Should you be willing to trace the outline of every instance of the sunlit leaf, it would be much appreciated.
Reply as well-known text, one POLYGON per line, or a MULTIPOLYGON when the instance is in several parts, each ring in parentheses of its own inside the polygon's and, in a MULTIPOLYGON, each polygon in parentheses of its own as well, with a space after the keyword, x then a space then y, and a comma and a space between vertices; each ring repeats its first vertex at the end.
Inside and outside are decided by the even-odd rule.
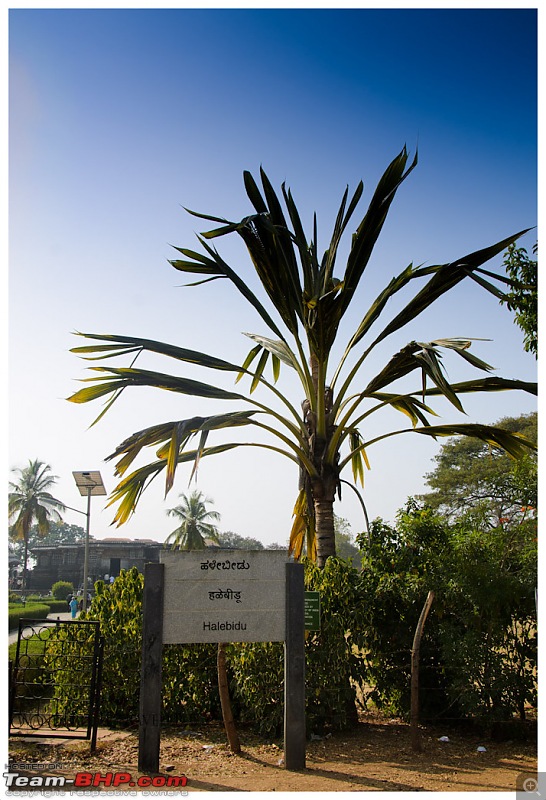
POLYGON ((470 424, 435 426, 421 429, 417 428, 415 432, 435 437, 460 436, 471 436, 491 445, 501 448, 514 458, 518 459, 523 457, 530 451, 536 451, 537 447, 534 443, 519 434, 512 433, 498 427, 468 423, 470 424))

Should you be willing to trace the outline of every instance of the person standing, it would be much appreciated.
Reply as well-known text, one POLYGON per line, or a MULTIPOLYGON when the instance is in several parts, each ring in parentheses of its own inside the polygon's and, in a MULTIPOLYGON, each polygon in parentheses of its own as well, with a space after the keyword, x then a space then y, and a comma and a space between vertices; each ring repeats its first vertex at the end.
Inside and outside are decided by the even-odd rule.
POLYGON ((75 596, 73 596, 69 604, 71 612, 72 619, 75 619, 77 614, 78 608, 78 602, 75 596))

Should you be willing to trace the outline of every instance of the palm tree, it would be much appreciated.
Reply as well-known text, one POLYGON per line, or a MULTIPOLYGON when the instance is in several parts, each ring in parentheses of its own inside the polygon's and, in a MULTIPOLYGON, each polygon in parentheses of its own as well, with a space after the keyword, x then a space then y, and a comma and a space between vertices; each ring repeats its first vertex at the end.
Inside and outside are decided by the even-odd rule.
POLYGON ((180 525, 165 539, 165 546, 171 544, 171 549, 188 550, 200 550, 205 549, 207 539, 219 545, 217 526, 212 524, 211 520, 220 521, 220 513, 208 510, 205 504, 213 502, 210 498, 205 498, 201 492, 196 490, 188 496, 181 494, 182 504, 166 511, 170 516, 174 516, 180 521, 180 525))
POLYGON ((8 496, 8 514, 9 520, 12 524, 10 533, 15 540, 24 541, 23 575, 22 588, 26 589, 29 536, 32 526, 36 523, 39 537, 45 537, 49 532, 51 522, 56 523, 62 521, 61 514, 65 509, 65 505, 59 500, 52 496, 48 490, 56 483, 58 477, 50 474, 50 466, 38 460, 30 461, 27 467, 15 469, 12 471, 19 474, 19 480, 8 483, 11 490, 8 496))
POLYGON ((341 322, 356 295, 395 194, 417 163, 417 156, 409 166, 405 147, 386 169, 354 234, 342 277, 335 277, 339 244, 363 193, 362 181, 350 199, 346 188, 328 247, 319 259, 316 220, 310 240, 305 234, 292 193, 282 184, 282 194, 288 217, 264 170, 260 170, 262 192, 249 172, 244 173, 245 190, 256 212, 238 222, 189 212, 221 226, 198 237, 204 252, 175 247, 183 258, 170 262, 175 269, 200 276, 193 285, 226 278, 255 309, 270 335, 248 334, 254 346, 240 365, 207 354, 151 340, 126 336, 78 334, 96 342, 72 350, 90 360, 151 352, 208 369, 227 372, 251 379, 246 394, 211 384, 134 367, 95 366, 96 376, 86 379, 93 384, 68 398, 75 403, 111 395, 101 416, 129 385, 153 386, 181 394, 243 403, 242 410, 161 423, 129 436, 108 458, 117 458, 116 473, 121 479, 110 499, 118 505, 114 521, 120 526, 134 512, 141 494, 151 480, 164 471, 166 493, 171 489, 179 463, 193 462, 192 477, 201 458, 240 447, 259 446, 283 454, 300 468, 300 480, 289 547, 298 558, 304 549, 322 566, 335 551, 333 500, 340 494, 344 468, 352 467, 352 487, 363 501, 355 484, 362 483, 371 447, 386 437, 408 433, 431 436, 470 435, 504 448, 514 457, 522 455, 530 443, 497 428, 481 425, 432 425, 428 417, 435 414, 427 401, 436 394, 447 398, 458 412, 462 411, 461 394, 516 389, 536 393, 536 385, 492 376, 450 385, 441 362, 444 350, 455 354, 485 373, 493 369, 470 352, 470 339, 439 339, 429 342, 412 341, 393 355, 377 375, 365 375, 369 354, 466 278, 499 298, 505 295, 493 281, 511 283, 506 277, 481 268, 484 263, 502 252, 526 230, 449 263, 415 267, 411 264, 390 280, 365 310, 333 369, 330 363, 341 322), (278 317, 273 317, 244 279, 223 260, 209 240, 234 233, 241 236, 262 286, 278 317), (365 426, 371 415, 389 408, 401 412, 412 425, 390 429, 371 439, 365 439, 365 426), (208 446, 210 432, 252 426, 272 437, 272 441, 232 442, 208 446), (276 388, 281 364, 291 369, 299 380, 301 394, 296 402, 276 388), (425 282, 384 324, 389 300, 419 281, 425 282), (126 475, 129 467, 145 447, 157 448, 157 458, 126 475), (418 381, 409 391, 399 388, 397 380, 417 375, 418 381), (270 394, 268 403, 258 401, 252 394, 259 387, 270 394), (264 376, 268 361, 272 368, 273 382, 264 376), (187 447, 192 437, 198 437, 194 450, 187 447))

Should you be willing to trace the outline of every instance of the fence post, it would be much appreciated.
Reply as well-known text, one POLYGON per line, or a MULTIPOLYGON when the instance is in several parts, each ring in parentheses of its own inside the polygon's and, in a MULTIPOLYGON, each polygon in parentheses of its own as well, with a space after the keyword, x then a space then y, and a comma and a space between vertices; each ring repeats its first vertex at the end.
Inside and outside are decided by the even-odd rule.
POLYGON ((145 568, 143 607, 143 630, 139 717, 139 750, 138 769, 142 772, 154 773, 159 771, 159 758, 160 742, 163 629, 163 611, 164 565, 159 563, 146 563, 145 568))
POLYGON ((306 762, 305 687, 305 654, 304 645, 305 641, 304 622, 304 568, 302 564, 294 563, 286 563, 286 617, 284 691, 284 750, 285 770, 305 770, 306 762))
POLYGON ((419 729, 419 663, 420 645, 424 626, 435 596, 434 591, 429 591, 418 622, 415 632, 411 654, 411 699, 410 722, 412 749, 417 752, 421 751, 421 739, 419 729))

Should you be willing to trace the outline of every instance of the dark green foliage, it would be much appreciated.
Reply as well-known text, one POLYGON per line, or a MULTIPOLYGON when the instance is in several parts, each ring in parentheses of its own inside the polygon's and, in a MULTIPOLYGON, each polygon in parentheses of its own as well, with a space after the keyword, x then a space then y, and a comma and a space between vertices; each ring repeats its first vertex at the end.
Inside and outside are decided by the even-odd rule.
MULTIPOLYGON (((112 585, 99 581, 95 585, 95 593, 86 618, 99 620, 105 641, 101 709, 101 724, 137 724, 139 711, 142 629, 142 601, 144 578, 134 567, 127 571, 122 570, 112 585)), ((184 723, 203 721, 217 713, 219 707, 216 672, 216 647, 208 645, 171 645, 164 648, 163 663, 163 718, 165 722, 184 723)))
MULTIPOLYGON (((440 582, 438 573, 446 547, 446 531, 440 520, 430 509, 418 510, 412 506, 407 512, 399 513, 396 529, 379 520, 373 520, 369 537, 362 535, 358 539, 363 551, 363 560, 361 609, 365 620, 369 691, 368 696, 378 707, 397 714, 408 714, 410 702, 410 657, 412 642, 419 617, 429 589, 438 590, 440 582)), ((434 614, 430 614, 421 646, 420 671, 421 685, 429 690, 422 693, 421 709, 424 717, 437 714, 447 703, 442 677, 443 666, 436 646, 430 635, 434 614)))
MULTIPOLYGON (((443 446, 434 460, 436 465, 433 471, 425 476, 431 491, 421 497, 427 504, 438 510, 450 520, 465 520, 471 524, 485 529, 494 528, 501 524, 517 524, 529 517, 529 512, 537 508, 537 458, 535 453, 529 453, 516 461, 499 448, 493 448, 482 442, 464 437, 455 437, 443 446)), ((514 434, 523 436, 533 443, 537 443, 537 413, 501 419, 496 425, 514 434)))
MULTIPOLYGON (((525 248, 519 248, 513 243, 508 248, 503 262, 511 282, 510 291, 506 293, 501 301, 506 304, 509 310, 514 312, 515 321, 524 333, 524 349, 538 357, 538 262, 530 258, 525 248)), ((532 251, 537 252, 537 244, 532 251)))
POLYGON ((230 645, 227 651, 228 661, 228 671, 231 676, 230 688, 234 714, 238 714, 240 720, 251 724, 264 736, 274 738, 282 734, 284 707, 284 644, 279 642, 270 643, 237 643, 230 645))
POLYGON ((52 587, 51 592, 54 598, 58 600, 66 600, 69 595, 73 594, 74 590, 74 586, 71 582, 63 581, 57 581, 52 587))
POLYGON ((310 632, 306 640, 307 688, 307 711, 308 731, 314 733, 343 729, 355 722, 356 695, 355 686, 361 685, 365 677, 365 670, 361 580, 358 570, 340 558, 329 558, 322 570, 312 563, 306 563, 306 590, 320 592, 321 612, 321 630, 310 632))
POLYGON ((420 683, 422 719, 472 717, 488 724, 519 714, 522 719, 526 702, 536 706, 536 613, 534 597, 536 582, 536 531, 533 520, 484 532, 461 525, 450 526, 429 508, 422 508, 413 503, 399 515, 395 529, 376 519, 372 525, 371 541, 361 540, 365 553, 363 579, 366 595, 364 602, 372 699, 380 706, 406 716, 409 710, 410 656, 413 636, 420 612, 429 588, 437 594, 427 622, 421 647, 420 683))
POLYGON ((450 691, 458 700, 464 712, 487 721, 509 718, 514 712, 523 717, 525 704, 536 705, 536 610, 535 606, 536 566, 536 543, 534 526, 519 525, 513 529, 501 528, 487 535, 479 531, 455 530, 451 534, 452 549, 445 565, 454 578, 445 582, 445 604, 449 611, 439 624, 439 640, 441 649, 455 676, 450 691))
POLYGON ((27 602, 37 603, 40 605, 48 605, 50 613, 65 613, 68 609, 68 605, 66 600, 56 600, 50 597, 39 597, 41 596, 32 597, 32 596, 27 598, 27 602))
POLYGON ((163 702, 162 719, 167 723, 194 724, 220 718, 220 703, 219 698, 216 660, 217 656, 217 644, 193 644, 191 645, 169 645, 164 648, 163 655, 163 702))
POLYGON ((10 630, 14 629, 18 627, 19 619, 37 619, 39 620, 46 619, 50 611, 50 606, 42 603, 26 603, 25 605, 17 604, 9 607, 8 625, 10 630))
POLYGON ((263 550, 264 548, 263 544, 257 539, 250 537, 244 537, 231 531, 218 533, 218 540, 221 547, 227 549, 240 549, 263 550))
MULTIPOLYGON (((342 729, 354 722, 355 686, 362 682, 364 674, 364 660, 361 649, 363 643, 360 616, 359 572, 340 558, 329 558, 322 570, 310 561, 305 563, 305 589, 321 592, 321 630, 310 632, 306 638, 306 706, 308 734, 342 729)), ((284 707, 283 702, 283 686, 284 652, 282 643, 232 644, 229 649, 229 664, 233 678, 231 689, 242 720, 252 722, 262 734, 269 736, 279 735, 282 731, 284 707)))

